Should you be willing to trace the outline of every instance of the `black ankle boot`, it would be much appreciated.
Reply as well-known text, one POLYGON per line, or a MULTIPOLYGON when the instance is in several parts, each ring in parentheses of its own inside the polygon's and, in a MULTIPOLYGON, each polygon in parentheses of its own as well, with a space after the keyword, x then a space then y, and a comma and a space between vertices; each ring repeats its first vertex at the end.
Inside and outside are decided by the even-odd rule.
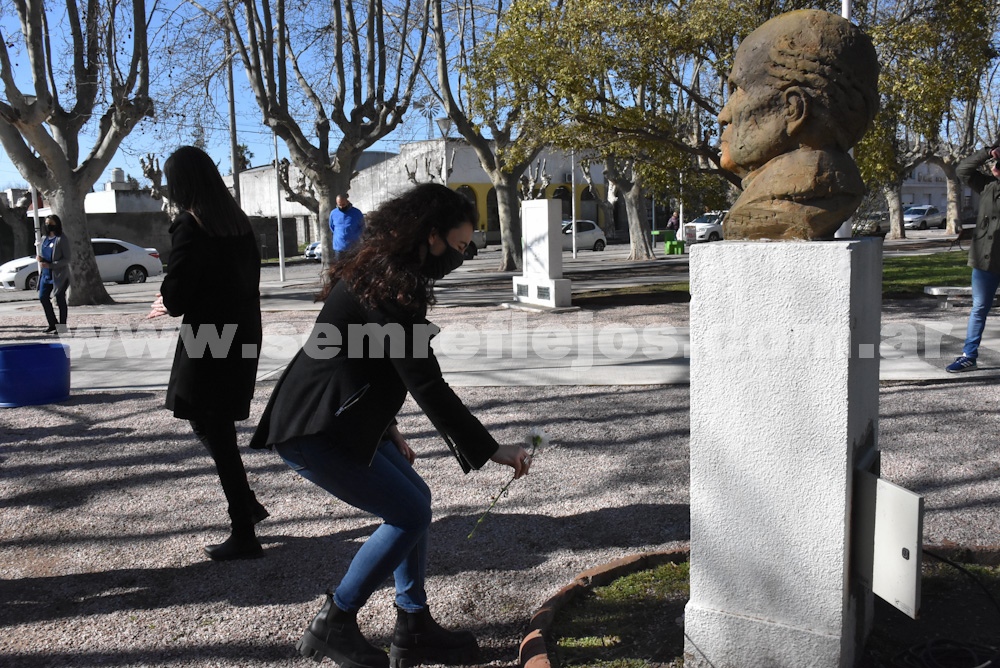
POLYGON ((363 637, 358 626, 355 613, 349 613, 341 610, 334 604, 332 594, 328 592, 324 605, 309 626, 298 643, 296 648, 302 656, 320 662, 325 655, 339 664, 341 668, 387 668, 389 664, 388 658, 385 652, 373 646, 363 637))
POLYGON ((477 661, 479 650, 477 640, 469 631, 449 631, 441 627, 431 616, 428 607, 413 613, 407 612, 397 606, 397 620, 389 655, 391 668, 409 668, 426 663, 436 663, 448 665, 472 664, 477 661))
POLYGON ((204 548, 205 553, 214 561, 224 561, 241 559, 258 558, 263 556, 263 550, 251 526, 249 530, 234 530, 229 538, 221 544, 208 546, 204 548))

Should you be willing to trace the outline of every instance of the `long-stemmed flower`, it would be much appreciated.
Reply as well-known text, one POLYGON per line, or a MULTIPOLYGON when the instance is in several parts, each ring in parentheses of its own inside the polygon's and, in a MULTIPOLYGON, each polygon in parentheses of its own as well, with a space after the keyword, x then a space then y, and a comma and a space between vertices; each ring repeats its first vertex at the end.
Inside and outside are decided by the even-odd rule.
MULTIPOLYGON (((529 458, 533 460, 535 455, 547 446, 549 441, 547 433, 541 428, 532 428, 525 439, 528 452, 529 458)), ((506 496, 510 486, 515 481, 515 474, 512 474, 511 478, 501 487, 497 494, 493 496, 489 505, 482 515, 478 519, 467 537, 470 540, 480 525, 497 504, 501 497, 506 496)))

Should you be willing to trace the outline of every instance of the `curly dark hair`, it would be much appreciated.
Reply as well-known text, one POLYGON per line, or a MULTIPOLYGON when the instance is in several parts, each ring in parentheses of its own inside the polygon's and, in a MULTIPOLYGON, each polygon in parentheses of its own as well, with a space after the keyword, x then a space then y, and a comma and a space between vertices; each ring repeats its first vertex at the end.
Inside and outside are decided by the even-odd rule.
POLYGON ((365 215, 365 227, 360 241, 342 259, 331 266, 323 292, 319 296, 319 300, 324 300, 338 281, 344 281, 365 305, 372 308, 384 303, 393 303, 412 313, 419 313, 435 303, 432 280, 423 275, 421 249, 427 248, 429 235, 435 230, 442 237, 463 224, 476 224, 478 217, 476 206, 464 196, 441 184, 421 184, 382 204, 373 212, 365 215))

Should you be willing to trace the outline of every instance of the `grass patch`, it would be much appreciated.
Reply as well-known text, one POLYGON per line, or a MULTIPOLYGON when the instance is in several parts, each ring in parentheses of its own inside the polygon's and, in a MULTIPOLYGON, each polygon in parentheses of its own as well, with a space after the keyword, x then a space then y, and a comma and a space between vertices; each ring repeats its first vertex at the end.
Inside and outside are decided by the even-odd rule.
MULTIPOLYGON (((682 614, 689 595, 687 562, 679 564, 671 563, 626 575, 603 587, 595 587, 559 610, 549 634, 549 653, 561 666, 579 668, 680 668, 683 664, 683 633, 676 621, 682 614)), ((984 665, 1000 645, 1000 613, 976 582, 952 567, 927 557, 923 559, 922 601, 919 619, 913 620, 876 597, 872 633, 856 664, 861 668, 901 668, 909 666, 961 666, 984 665), (960 656, 965 662, 954 662, 960 656)), ((995 598, 1000 601, 1000 567, 963 564, 995 598)))
POLYGON ((573 305, 594 309, 631 305, 646 305, 672 303, 685 303, 690 301, 689 282, 668 282, 644 285, 625 286, 591 291, 573 296, 573 305))
POLYGON ((601 668, 649 668, 681 665, 673 663, 682 642, 682 630, 674 621, 683 614, 683 608, 688 598, 688 563, 666 563, 655 568, 626 575, 603 587, 595 587, 569 604, 560 612, 552 629, 553 650, 561 666, 601 668))
MULTIPOLYGON (((925 286, 954 286, 963 287, 971 285, 971 269, 967 264, 968 253, 964 251, 955 251, 913 256, 890 257, 883 259, 883 294, 897 297, 924 296, 923 290, 925 286)), ((690 285, 687 281, 628 286, 591 291, 573 298, 574 305, 599 308, 605 305, 649 304, 686 302, 690 300, 690 285)))
POLYGON ((916 294, 923 295, 923 286, 952 286, 963 287, 971 285, 971 268, 967 266, 968 254, 963 251, 933 253, 928 255, 892 257, 883 260, 883 294, 916 294))

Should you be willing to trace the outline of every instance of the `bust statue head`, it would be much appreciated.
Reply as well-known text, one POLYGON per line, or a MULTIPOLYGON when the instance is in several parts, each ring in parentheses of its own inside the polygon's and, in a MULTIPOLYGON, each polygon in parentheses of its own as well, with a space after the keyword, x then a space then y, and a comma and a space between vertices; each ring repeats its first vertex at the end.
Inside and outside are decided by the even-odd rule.
POLYGON ((878 110, 878 62, 872 42, 855 26, 839 16, 820 10, 796 10, 771 19, 750 34, 739 46, 729 78, 730 96, 718 119, 723 128, 721 139, 721 165, 744 178, 744 192, 734 205, 726 221, 727 239, 830 239, 841 223, 855 211, 865 189, 848 151, 861 139, 878 110))

